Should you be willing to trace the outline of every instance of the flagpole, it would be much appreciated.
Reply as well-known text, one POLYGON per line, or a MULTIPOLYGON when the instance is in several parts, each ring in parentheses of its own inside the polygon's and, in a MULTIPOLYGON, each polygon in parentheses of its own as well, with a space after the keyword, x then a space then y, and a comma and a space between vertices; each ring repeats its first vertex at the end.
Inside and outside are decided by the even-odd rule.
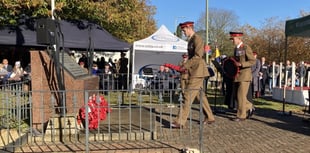
MULTIPOLYGON (((209 19, 208 14, 208 0, 206 0, 206 13, 205 17, 206 15, 205 23, 206 27, 205 32, 206 30, 205 35, 206 33, 205 38, 205 45, 208 45, 209 40, 208 39, 208 17, 209 19)), ((208 51, 206 51, 206 63, 209 64, 209 58, 208 51)))

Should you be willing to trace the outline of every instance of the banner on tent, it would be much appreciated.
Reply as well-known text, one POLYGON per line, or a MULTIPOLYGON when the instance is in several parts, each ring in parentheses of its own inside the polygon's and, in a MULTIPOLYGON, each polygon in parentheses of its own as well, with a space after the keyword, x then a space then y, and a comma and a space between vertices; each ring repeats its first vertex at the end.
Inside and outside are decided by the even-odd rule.
POLYGON ((185 50, 187 49, 183 46, 171 44, 172 45, 156 44, 135 44, 135 49, 144 50, 185 50))

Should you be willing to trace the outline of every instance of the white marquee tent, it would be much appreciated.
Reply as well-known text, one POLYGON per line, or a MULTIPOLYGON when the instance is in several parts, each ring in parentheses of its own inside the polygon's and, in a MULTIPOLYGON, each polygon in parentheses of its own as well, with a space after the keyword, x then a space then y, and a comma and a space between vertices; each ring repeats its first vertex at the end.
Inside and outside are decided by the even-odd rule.
POLYGON ((160 65, 166 63, 178 64, 182 59, 182 54, 187 52, 187 42, 179 38, 173 34, 163 25, 157 30, 157 31, 145 39, 139 40, 133 43, 132 51, 131 52, 132 76, 133 83, 132 84, 133 89, 135 88, 135 84, 142 81, 139 76, 139 70, 147 65, 160 65))

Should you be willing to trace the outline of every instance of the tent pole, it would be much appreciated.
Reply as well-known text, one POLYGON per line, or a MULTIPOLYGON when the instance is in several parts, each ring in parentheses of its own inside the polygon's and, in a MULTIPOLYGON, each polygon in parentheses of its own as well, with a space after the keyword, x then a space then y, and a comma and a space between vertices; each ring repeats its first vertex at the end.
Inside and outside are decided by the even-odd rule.
POLYGON ((128 62, 127 77, 127 92, 130 93, 132 92, 132 86, 131 88, 133 78, 132 75, 131 66, 132 68, 131 63, 131 59, 132 53, 131 55, 130 50, 127 50, 128 54, 127 53, 128 57, 128 62))
POLYGON ((137 80, 133 80, 137 78, 134 77, 135 73, 134 75, 135 71, 135 60, 134 62, 135 56, 135 43, 133 43, 131 52, 130 53, 130 57, 129 61, 131 62, 128 62, 132 65, 130 65, 131 71, 131 92, 133 92, 135 88, 134 86, 137 80))

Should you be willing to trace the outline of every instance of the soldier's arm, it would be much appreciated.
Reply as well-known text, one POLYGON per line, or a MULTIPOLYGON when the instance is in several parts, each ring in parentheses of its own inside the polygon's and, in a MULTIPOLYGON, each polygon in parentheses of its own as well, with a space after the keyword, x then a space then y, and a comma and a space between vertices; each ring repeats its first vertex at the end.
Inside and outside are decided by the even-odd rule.
POLYGON ((256 60, 254 56, 253 57, 253 53, 252 49, 248 46, 246 46, 245 50, 246 48, 246 56, 247 60, 246 61, 241 63, 242 68, 245 68, 250 67, 255 64, 256 60))
POLYGON ((202 39, 200 39, 202 38, 196 35, 194 39, 195 52, 195 56, 197 56, 201 58, 203 57, 204 51, 204 43, 202 39))

